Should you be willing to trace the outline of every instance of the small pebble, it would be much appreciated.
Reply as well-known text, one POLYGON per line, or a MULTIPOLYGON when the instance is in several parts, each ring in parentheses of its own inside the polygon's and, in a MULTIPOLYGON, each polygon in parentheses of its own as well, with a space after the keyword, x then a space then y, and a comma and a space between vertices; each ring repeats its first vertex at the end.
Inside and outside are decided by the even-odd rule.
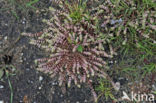
POLYGON ((118 63, 117 62, 115 59, 114 63, 118 63))
POLYGON ((4 103, 4 101, 0 100, 0 103, 4 103))
POLYGON ((23 103, 22 99, 21 101, 20 99, 19 103, 23 103))
POLYGON ((0 89, 3 89, 5 87, 2 85, 0 85, 0 89))
POLYGON ((39 76, 39 81, 42 81, 43 79, 43 77, 41 76, 39 76))
POLYGON ((21 56, 25 55, 23 54, 25 53, 21 53, 21 56))
POLYGON ((53 82, 52 85, 54 86, 58 84, 57 82, 53 82))
POLYGON ((37 88, 40 90, 43 88, 41 87, 37 88))
POLYGON ((25 21, 22 21, 22 24, 25 24, 25 21))
POLYGON ((7 40, 7 36, 5 36, 4 39, 7 40))
POLYGON ((114 88, 118 91, 120 88, 120 83, 118 82, 116 82, 115 85, 116 88, 114 88))
POLYGON ((61 93, 60 97, 62 98, 63 96, 61 93))
POLYGON ((30 69, 31 68, 26 68, 26 71, 29 71, 30 69))
POLYGON ((28 83, 34 84, 33 83, 33 81, 29 80, 28 79, 28 83))
POLYGON ((78 100, 76 103, 80 103, 78 100))
POLYGON ((26 61, 26 58, 24 58, 24 61, 26 61))
POLYGON ((52 90, 52 94, 55 94, 54 90, 53 92, 52 90))
POLYGON ((109 61, 109 63, 113 64, 113 61, 109 61))
POLYGON ((87 103, 88 102, 85 98, 84 102, 87 103))
POLYGON ((21 63, 24 61, 22 60, 18 61, 21 63))
POLYGON ((25 18, 22 20, 22 24, 25 24, 26 23, 26 19, 25 18))

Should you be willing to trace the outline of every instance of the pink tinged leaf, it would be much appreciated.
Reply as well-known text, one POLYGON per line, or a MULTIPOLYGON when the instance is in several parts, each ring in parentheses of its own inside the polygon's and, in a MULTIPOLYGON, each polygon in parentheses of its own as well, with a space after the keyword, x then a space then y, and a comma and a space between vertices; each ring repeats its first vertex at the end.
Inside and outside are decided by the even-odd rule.
POLYGON ((83 43, 87 42, 88 35, 85 35, 83 42, 83 43))
POLYGON ((63 83, 63 80, 59 80, 59 85, 60 87, 63 83))
POLYGON ((58 52, 60 53, 56 53, 51 56, 51 57, 55 57, 60 56, 64 54, 63 52, 58 52))
POLYGON ((73 73, 71 75, 72 80, 73 79, 75 78, 75 77, 73 73))
POLYGON ((58 59, 55 63, 55 65, 59 64, 61 60, 62 59, 58 59))
POLYGON ((103 55, 104 57, 108 57, 112 58, 112 56, 107 54, 105 51, 100 51, 99 53, 103 55))
POLYGON ((109 44, 110 50, 111 55, 115 54, 114 53, 113 47, 110 45, 109 44))
POLYGON ((72 72, 75 73, 76 73, 76 69, 75 71, 76 68, 72 68, 72 72))
POLYGON ((87 78, 89 75, 89 73, 88 68, 84 67, 85 72, 87 73, 87 78))
POLYGON ((107 78, 108 75, 103 71, 101 70, 99 70, 100 74, 97 75, 100 77, 107 78))
POLYGON ((84 82, 83 81, 83 77, 81 76, 78 78, 80 79, 80 83, 84 82))
POLYGON ((90 52, 84 51, 83 54, 88 55, 92 55, 92 53, 90 52))
POLYGON ((54 73, 50 75, 51 78, 55 77, 57 73, 54 73))
MULTIPOLYGON (((71 40, 72 42, 74 39, 71 33, 68 33, 69 37, 71 40)), ((73 35, 74 35, 74 34, 73 33, 73 35)))
POLYGON ((90 35, 87 33, 89 36, 91 41, 95 41, 95 37, 90 35))
POLYGON ((95 66, 93 66, 93 68, 95 71, 99 71, 99 68, 95 66))
POLYGON ((91 49, 91 51, 92 51, 98 55, 99 55, 99 51, 98 51, 95 49, 91 49))
POLYGON ((42 69, 47 70, 51 69, 51 64, 48 64, 44 65, 40 68, 44 68, 42 69))
POLYGON ((97 95, 94 90, 91 90, 91 91, 93 95, 95 103, 96 102, 98 98, 97 99, 97 95))
POLYGON ((103 64, 105 65, 107 63, 103 60, 101 59, 103 58, 97 58, 97 61, 99 61, 103 64))
POLYGON ((67 68, 67 64, 65 64, 64 68, 65 66, 65 70, 67 68))
POLYGON ((79 37, 76 37, 76 40, 75 40, 77 44, 79 41, 79 37))
POLYGON ((105 42, 102 40, 98 40, 93 43, 95 44, 105 42))
POLYGON ((69 76, 68 83, 68 87, 71 87, 71 82, 72 78, 70 77, 69 76))
POLYGON ((82 59, 86 67, 87 67, 88 63, 84 57, 82 57, 82 59))
POLYGON ((88 43, 84 43, 81 45, 86 46, 91 45, 88 43))
POLYGON ((76 62, 74 62, 72 71, 73 71, 74 74, 76 71, 76 62))
POLYGON ((72 20, 68 14, 67 13, 63 13, 64 17, 65 15, 69 21, 73 21, 72 20))
POLYGON ((60 65, 63 65, 59 62, 62 61, 60 59, 58 60, 53 64, 50 64, 51 68, 54 68, 54 71, 58 71, 60 69, 60 65))
POLYGON ((95 73, 93 69, 91 68, 90 67, 91 74, 93 77, 95 73))
POLYGON ((56 73, 60 71, 58 70, 60 70, 58 66, 56 66, 54 68, 54 72, 56 73))
POLYGON ((77 74, 80 74, 79 68, 82 67, 78 64, 80 63, 77 63, 77 74))
POLYGON ((66 27, 67 30, 70 30, 71 28, 69 24, 67 24, 66 27))
POLYGON ((52 58, 47 61, 49 62, 53 62, 58 58, 52 58))
POLYGON ((61 72, 64 72, 63 68, 60 68, 61 72))
POLYGON ((76 52, 77 49, 79 45, 76 45, 74 46, 72 51, 75 52, 76 52))
POLYGON ((78 29, 75 25, 74 27, 74 32, 79 31, 76 29, 78 29))
POLYGON ((127 27, 125 28, 123 33, 124 33, 125 36, 127 32, 127 27))
POLYGON ((67 74, 67 75, 71 75, 70 71, 66 68, 67 74))
POLYGON ((86 80, 86 74, 84 74, 82 78, 82 80, 85 84, 86 80))
POLYGON ((41 63, 43 64, 39 64, 38 67, 41 68, 48 65, 46 64, 48 63, 41 63))
POLYGON ((82 63, 82 67, 87 70, 88 66, 87 64, 89 63, 85 64, 87 63, 82 63))
POLYGON ((79 39, 80 37, 80 41, 82 41, 82 34, 80 34, 79 39))
POLYGON ((95 92, 93 87, 91 83, 91 80, 89 80, 88 83, 90 87, 92 95, 93 95, 95 102, 97 101, 97 94, 95 92))
POLYGON ((59 22, 55 22, 56 26, 57 26, 61 28, 61 26, 59 22))
POLYGON ((59 75, 59 86, 61 86, 63 82, 63 78, 61 73, 59 73, 60 77, 59 75))
POLYGON ((79 84, 78 83, 77 78, 75 76, 74 81, 75 85, 79 84))
POLYGON ((102 67, 102 64, 98 62, 93 61, 94 64, 100 67, 102 67))

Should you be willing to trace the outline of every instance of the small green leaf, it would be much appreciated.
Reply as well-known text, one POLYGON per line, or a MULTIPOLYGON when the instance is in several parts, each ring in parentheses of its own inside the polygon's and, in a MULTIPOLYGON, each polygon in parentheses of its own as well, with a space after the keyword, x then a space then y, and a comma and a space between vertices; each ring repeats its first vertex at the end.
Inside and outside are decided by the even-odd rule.
POLYGON ((26 6, 29 6, 27 7, 31 6, 39 1, 40 0, 35 0, 31 1, 27 3, 26 2, 26 6))
POLYGON ((72 44, 72 41, 70 37, 67 38, 67 39, 70 44, 72 44))
POLYGON ((79 51, 77 52, 82 52, 83 50, 83 46, 81 45, 79 45, 77 49, 79 51))

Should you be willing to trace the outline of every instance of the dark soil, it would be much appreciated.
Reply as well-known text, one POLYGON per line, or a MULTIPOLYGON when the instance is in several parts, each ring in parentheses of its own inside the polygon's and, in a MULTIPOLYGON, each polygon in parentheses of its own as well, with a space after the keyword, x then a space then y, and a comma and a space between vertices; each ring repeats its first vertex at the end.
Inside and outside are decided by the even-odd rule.
MULTIPOLYGON (((91 95, 90 90, 86 87, 78 88, 75 86, 68 88, 65 86, 59 87, 57 81, 58 80, 54 78, 52 79, 50 78, 46 75, 35 70, 35 65, 34 60, 39 57, 43 56, 43 53, 34 46, 30 45, 28 39, 25 37, 20 37, 21 32, 31 32, 33 33, 41 31, 45 26, 42 22, 42 19, 46 19, 49 18, 48 12, 46 11, 51 4, 48 0, 41 0, 37 3, 34 5, 37 9, 36 10, 28 8, 26 8, 23 12, 22 10, 17 7, 9 7, 9 2, 5 1, 6 0, 1 0, 0 3, 0 34, 1 40, 0 42, 6 47, 2 48, 3 54, 4 55, 11 55, 13 58, 10 64, 15 66, 16 70, 14 76, 11 75, 9 79, 10 79, 13 89, 13 103, 86 103, 92 103, 93 99, 91 95), (17 18, 12 14, 11 10, 14 10, 19 18, 17 18), (14 42, 18 39, 16 38, 20 38, 16 43, 14 42), (42 11, 38 12, 38 10, 39 9, 42 11), (17 51, 21 51, 19 52, 17 54, 17 51), (3 42, 6 41, 5 43, 3 42)), ((2 101, 5 103, 10 103, 10 91, 8 81, 5 75, 4 75, 0 82, 0 86, 2 87, 0 90, 0 101, 2 101)))

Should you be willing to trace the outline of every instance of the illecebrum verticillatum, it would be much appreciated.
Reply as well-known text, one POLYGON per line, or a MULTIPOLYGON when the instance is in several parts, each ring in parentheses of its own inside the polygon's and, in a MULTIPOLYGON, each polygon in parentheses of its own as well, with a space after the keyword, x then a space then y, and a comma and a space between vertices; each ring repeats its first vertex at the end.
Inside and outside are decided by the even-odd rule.
POLYGON ((76 22, 73 23, 72 19, 70 16, 70 12, 66 4, 62 1, 59 2, 59 7, 63 9, 57 10, 53 8, 50 9, 52 14, 55 15, 52 19, 48 20, 44 20, 48 26, 48 28, 44 29, 43 32, 35 33, 36 34, 28 33, 23 33, 22 35, 33 37, 30 42, 32 44, 36 45, 40 48, 42 48, 48 52, 50 56, 47 58, 43 58, 35 60, 38 64, 38 70, 49 74, 53 77, 56 75, 60 76, 59 77, 59 85, 63 85, 61 84, 66 81, 69 87, 71 86, 72 79, 79 88, 81 83, 87 83, 91 89, 92 93, 96 102, 97 96, 92 86, 92 82, 91 78, 97 76, 97 77, 101 77, 109 79, 115 89, 118 89, 114 83, 110 78, 110 77, 101 69, 105 67, 106 63, 103 58, 103 57, 112 58, 115 53, 112 46, 109 43, 109 49, 110 53, 108 53, 104 50, 104 46, 102 45, 105 45, 106 41, 102 40, 99 39, 99 34, 96 30, 96 25, 95 27, 96 22, 95 17, 96 19, 96 15, 92 16, 90 19, 91 23, 85 19, 88 18, 87 15, 82 16, 81 21, 74 23, 76 22))

